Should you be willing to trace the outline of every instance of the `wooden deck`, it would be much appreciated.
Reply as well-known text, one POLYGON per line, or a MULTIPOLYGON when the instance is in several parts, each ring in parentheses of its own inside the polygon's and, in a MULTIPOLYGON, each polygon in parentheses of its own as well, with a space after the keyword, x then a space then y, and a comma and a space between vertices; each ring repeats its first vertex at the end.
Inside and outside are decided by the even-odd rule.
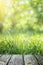
POLYGON ((0 55, 0 65, 43 65, 43 56, 39 55, 0 55))

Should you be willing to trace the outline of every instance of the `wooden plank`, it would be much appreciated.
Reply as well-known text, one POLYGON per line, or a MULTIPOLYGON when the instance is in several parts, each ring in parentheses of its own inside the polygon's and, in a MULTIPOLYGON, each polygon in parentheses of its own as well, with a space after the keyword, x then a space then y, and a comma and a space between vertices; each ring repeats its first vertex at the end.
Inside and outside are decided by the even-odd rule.
POLYGON ((5 62, 0 61, 0 65, 6 65, 5 62))
POLYGON ((0 55, 0 65, 43 65, 43 56, 39 55, 23 55, 25 56, 19 55, 0 55))
POLYGON ((8 65, 23 65, 22 55, 13 55, 8 65))
POLYGON ((25 65, 38 65, 37 61, 33 55, 25 55, 24 57, 25 65))
POLYGON ((0 64, 5 65, 6 65, 9 60, 11 56, 12 55, 2 55, 0 58, 0 64))
POLYGON ((43 65, 43 56, 39 55, 35 55, 36 58, 39 64, 39 65, 43 65))

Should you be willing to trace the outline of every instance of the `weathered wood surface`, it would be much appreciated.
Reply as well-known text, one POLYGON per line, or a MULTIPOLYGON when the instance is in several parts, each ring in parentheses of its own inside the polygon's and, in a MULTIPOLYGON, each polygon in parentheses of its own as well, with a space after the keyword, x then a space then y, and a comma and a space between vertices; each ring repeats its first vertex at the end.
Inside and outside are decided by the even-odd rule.
POLYGON ((0 65, 6 65, 11 57, 11 55, 1 55, 0 58, 0 65))
POLYGON ((37 60, 39 65, 43 65, 43 56, 39 55, 35 55, 35 56, 37 60))
POLYGON ((13 55, 8 65, 23 65, 22 56, 23 55, 13 55))
POLYGON ((32 55, 26 55, 24 56, 25 64, 26 65, 38 65, 36 58, 32 55))
POLYGON ((0 55, 0 65, 43 65, 43 56, 39 55, 0 55))

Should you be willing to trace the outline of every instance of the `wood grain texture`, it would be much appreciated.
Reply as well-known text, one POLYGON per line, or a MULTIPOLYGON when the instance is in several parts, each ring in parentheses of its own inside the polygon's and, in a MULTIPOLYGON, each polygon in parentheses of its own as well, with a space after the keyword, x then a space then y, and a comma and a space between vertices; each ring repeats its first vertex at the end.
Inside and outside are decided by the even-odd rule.
POLYGON ((22 56, 23 55, 13 55, 8 65, 23 65, 22 56))
POLYGON ((37 61, 33 55, 26 55, 24 56, 25 64, 26 65, 38 65, 37 61))
POLYGON ((41 55, 35 55, 36 58, 39 64, 39 65, 43 65, 43 56, 41 55))
POLYGON ((3 64, 1 65, 6 65, 9 60, 11 56, 12 55, 2 55, 0 58, 0 65, 3 64))
POLYGON ((0 55, 0 65, 43 65, 43 56, 39 55, 0 55))

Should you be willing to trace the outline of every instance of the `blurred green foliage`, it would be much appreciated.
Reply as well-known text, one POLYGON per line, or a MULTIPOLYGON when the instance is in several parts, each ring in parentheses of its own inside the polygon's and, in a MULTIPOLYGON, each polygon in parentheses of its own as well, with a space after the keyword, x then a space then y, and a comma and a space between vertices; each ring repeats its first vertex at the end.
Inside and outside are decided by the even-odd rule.
POLYGON ((0 53, 3 54, 39 54, 43 55, 43 35, 31 35, 31 38, 28 34, 24 34, 20 33, 22 34, 16 34, 12 35, 14 34, 10 35, 11 34, 4 36, 6 35, 0 35, 1 39, 0 37, 0 53))
MULTIPOLYGON (((33 29, 31 30, 38 31, 43 31, 43 0, 7 0, 9 1, 5 0, 7 1, 3 0, 5 1, 1 0, 0 5, 0 21, 3 25, 4 32, 6 30, 12 29, 11 30, 16 28, 16 30, 21 30, 19 29, 26 30, 24 29, 28 30, 33 29)), ((0 23, 0 25, 1 25, 1 24, 0 23)))
POLYGON ((7 53, 16 54, 14 53, 19 54, 29 54, 27 53, 32 54, 43 54, 43 0, 0 0, 0 53, 7 53))

